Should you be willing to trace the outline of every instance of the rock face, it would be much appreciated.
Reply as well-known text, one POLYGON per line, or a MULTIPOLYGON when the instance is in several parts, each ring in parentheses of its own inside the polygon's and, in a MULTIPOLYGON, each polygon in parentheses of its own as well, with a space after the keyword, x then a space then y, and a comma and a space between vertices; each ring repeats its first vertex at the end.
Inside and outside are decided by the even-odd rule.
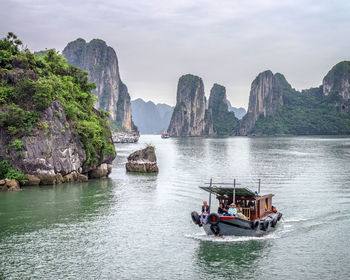
POLYGON ((269 70, 259 74, 253 82, 252 82, 249 100, 249 103, 247 115, 242 120, 239 133, 242 135, 248 135, 253 128, 256 122, 261 116, 265 117, 269 116, 273 116, 280 107, 283 106, 283 88, 286 86, 290 86, 282 74, 276 73, 275 75, 269 70))
POLYGON ((119 71, 118 60, 114 49, 106 45, 104 41, 97 39, 92 40, 88 43, 82 39, 77 39, 66 46, 63 51, 63 56, 67 59, 68 63, 78 67, 89 72, 89 80, 95 83, 96 89, 92 92, 99 98, 95 106, 99 110, 103 109, 109 112, 113 120, 115 120, 128 130, 132 130, 133 126, 131 112, 131 107, 130 98, 127 87, 121 80, 119 71))
POLYGON ((344 61, 335 65, 328 73, 324 78, 323 81, 323 93, 327 96, 333 94, 339 94, 343 99, 348 100, 350 99, 350 61, 344 61))
POLYGON ((126 170, 130 172, 156 173, 160 171, 159 170, 157 164, 157 160, 154 147, 150 146, 149 146, 145 148, 146 149, 136 151, 128 156, 128 161, 126 164, 126 170))
POLYGON ((18 191, 22 190, 20 188, 19 182, 17 180, 7 179, 5 180, 0 180, 0 191, 18 191))
POLYGON ((86 155, 83 144, 67 119, 62 105, 60 101, 55 101, 42 112, 38 127, 28 136, 24 136, 19 139, 24 144, 20 151, 14 149, 9 143, 13 142, 5 133, 4 129, 0 126, 0 157, 7 160, 13 168, 21 171, 28 176, 28 181, 25 185, 54 184, 72 181, 86 181, 90 178, 97 178, 96 170, 105 169, 109 171, 101 173, 99 177, 104 177, 110 173, 110 165, 115 157, 115 154, 105 155, 101 155, 96 165, 83 166, 86 159, 86 155))
POLYGON ((213 113, 226 112, 228 112, 228 107, 227 103, 226 90, 224 86, 218 84, 214 84, 211 90, 208 105, 208 109, 212 110, 213 113))
POLYGON ((226 91, 225 87, 218 84, 214 84, 211 90, 208 107, 209 111, 212 114, 214 132, 220 136, 236 135, 239 121, 235 116, 234 112, 229 112, 228 108, 226 95, 226 91))
POLYGON ((215 135, 213 128, 212 118, 210 112, 206 108, 206 101, 202 79, 196 76, 189 74, 182 76, 179 80, 177 90, 177 102, 173 112, 168 131, 171 137, 190 136, 211 136, 215 135))
POLYGON ((156 104, 151 101, 146 102, 139 98, 138 99, 131 101, 132 109, 132 118, 139 131, 144 134, 159 134, 164 131, 168 129, 168 128, 174 107, 172 107, 166 104, 156 104))

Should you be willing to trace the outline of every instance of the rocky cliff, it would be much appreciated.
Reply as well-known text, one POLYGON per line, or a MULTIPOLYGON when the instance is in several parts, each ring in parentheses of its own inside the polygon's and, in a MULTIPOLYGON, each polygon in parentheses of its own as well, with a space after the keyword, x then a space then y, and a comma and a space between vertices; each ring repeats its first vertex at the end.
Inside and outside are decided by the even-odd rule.
POLYGON ((38 125, 29 135, 20 137, 9 135, 3 127, 0 127, 0 159, 7 160, 14 169, 19 170, 30 177, 28 184, 53 184, 72 181, 85 181, 91 178, 105 177, 111 172, 111 163, 115 157, 115 153, 105 154, 101 153, 96 161, 94 165, 84 165, 87 158, 84 146, 71 123, 67 119, 62 103, 58 101, 54 101, 42 112, 38 125), (20 149, 10 144, 20 140, 21 145, 20 149))
POLYGON ((168 130, 169 134, 174 137, 187 136, 211 136, 215 134, 213 128, 211 113, 206 108, 206 101, 202 79, 196 76, 189 74, 180 77, 178 82, 177 91, 177 100, 168 130))
POLYGON ((91 91, 96 86, 88 81, 87 73, 74 66, 66 64, 64 58, 53 50, 49 50, 43 57, 32 54, 28 50, 20 51, 16 41, 12 40, 10 34, 8 38, 0 41, 0 72, 0 179, 12 179, 17 180, 24 184, 52 184, 73 181, 85 181, 91 178, 107 177, 111 170, 111 164, 115 156, 115 150, 112 142, 110 128, 106 115, 93 108, 95 99, 91 91), (10 58, 4 65, 3 61, 4 57, 10 58))
POLYGON ((243 135, 348 135, 350 132, 350 62, 343 61, 334 66, 325 77, 321 86, 300 91, 294 90, 281 74, 272 75, 271 71, 262 72, 253 82, 250 95, 248 113, 242 120, 240 126, 240 133, 243 135))
POLYGON ((118 60, 114 49, 108 46, 104 41, 96 39, 93 40, 88 43, 81 38, 71 42, 63 49, 63 55, 69 63, 89 72, 89 80, 95 83, 96 88, 93 92, 98 98, 97 102, 94 106, 99 110, 103 109, 110 113, 112 119, 119 123, 128 130, 132 130, 133 126, 132 122, 130 98, 127 87, 121 80, 119 71, 118 60))
POLYGON ((237 129, 239 124, 239 120, 235 116, 234 112, 229 112, 228 108, 226 95, 226 91, 225 87, 217 84, 214 84, 211 90, 209 100, 208 108, 211 113, 213 121, 213 128, 215 133, 220 136, 229 135, 237 135, 237 129))
POLYGON ((328 73, 324 78, 322 83, 323 87, 323 91, 324 95, 328 96, 329 95, 339 94, 343 99, 348 100, 350 99, 350 61, 344 61, 335 65, 328 73))
POLYGON ((258 75, 252 83, 251 88, 249 100, 248 110, 246 116, 242 120, 239 133, 242 135, 246 135, 251 132, 257 120, 262 117, 266 117, 273 116, 280 107, 283 106, 283 93, 284 87, 290 86, 282 74, 277 73, 274 75, 270 70, 262 72, 258 75))

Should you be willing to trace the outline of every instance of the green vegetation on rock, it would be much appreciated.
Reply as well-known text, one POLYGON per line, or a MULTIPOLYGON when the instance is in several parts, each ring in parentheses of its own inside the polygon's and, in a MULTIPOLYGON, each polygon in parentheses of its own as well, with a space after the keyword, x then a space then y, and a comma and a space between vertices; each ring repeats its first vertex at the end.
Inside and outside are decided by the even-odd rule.
POLYGON ((239 125, 239 120, 235 116, 234 112, 229 112, 227 103, 226 94, 226 89, 222 86, 215 83, 211 91, 209 102, 209 108, 212 114, 213 127, 215 132, 218 136, 225 136, 236 135, 239 125))
POLYGON ((17 180, 21 183, 23 184, 27 182, 27 177, 21 172, 12 168, 10 164, 5 160, 4 160, 0 162, 0 179, 12 179, 17 180))
POLYGON ((283 99, 284 105, 278 110, 274 116, 264 118, 263 116, 260 116, 253 129, 252 134, 263 135, 327 135, 350 134, 350 111, 344 108, 350 108, 350 101, 345 101, 337 94, 333 94, 329 96, 323 95, 321 87, 299 92, 292 89, 284 90, 283 99))
MULTIPOLYGON (((39 120, 41 114, 55 99, 62 103, 68 122, 66 128, 72 127, 79 135, 86 153, 86 160, 83 166, 92 166, 97 164, 101 155, 114 154, 114 147, 110 138, 110 129, 108 119, 105 113, 97 111, 93 107, 96 99, 91 92, 96 86, 88 81, 88 73, 72 65, 68 65, 63 57, 54 50, 45 51, 41 57, 32 53, 27 49, 20 50, 21 42, 12 32, 7 37, 0 40, 0 125, 13 140, 15 150, 20 148, 20 137, 32 134, 35 127, 40 126, 39 120)), ((55 117, 60 117, 58 112, 55 117)))

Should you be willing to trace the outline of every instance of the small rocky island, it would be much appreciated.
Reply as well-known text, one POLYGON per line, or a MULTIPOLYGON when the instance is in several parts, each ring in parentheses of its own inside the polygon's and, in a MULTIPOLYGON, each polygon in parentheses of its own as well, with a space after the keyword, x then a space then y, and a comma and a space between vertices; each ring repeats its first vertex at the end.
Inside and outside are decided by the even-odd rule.
POLYGON ((127 157, 128 161, 126 164, 126 170, 130 172, 152 173, 158 173, 159 171, 157 164, 157 160, 155 152, 155 147, 150 145, 148 145, 145 149, 139 150, 134 152, 127 157))

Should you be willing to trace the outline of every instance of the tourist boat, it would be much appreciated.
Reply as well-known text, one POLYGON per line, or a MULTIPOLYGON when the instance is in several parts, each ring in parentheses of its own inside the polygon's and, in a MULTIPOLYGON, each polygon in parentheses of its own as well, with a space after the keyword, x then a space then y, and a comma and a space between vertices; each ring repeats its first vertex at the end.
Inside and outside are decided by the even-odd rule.
POLYGON ((169 138, 169 133, 166 131, 161 134, 161 138, 169 138))
MULTIPOLYGON (((206 234, 220 236, 232 235, 237 236, 261 236, 273 230, 282 217, 282 213, 278 212, 272 204, 272 200, 273 194, 260 195, 260 179, 259 184, 258 192, 254 192, 247 188, 236 187, 236 179, 233 184, 221 183, 214 184, 211 179, 209 186, 199 187, 209 193, 209 212, 207 222, 202 224, 200 221, 200 215, 195 211, 191 212, 192 221, 197 225, 203 228, 206 234), (235 202, 236 206, 240 205, 241 210, 234 216, 224 215, 220 215, 214 212, 210 212, 211 203, 211 198, 212 194, 216 195, 216 198, 225 206, 235 202)), ((206 217, 204 213, 203 217, 206 217)))
POLYGON ((139 139, 139 133, 137 132, 125 133, 127 132, 117 132, 112 135, 113 144, 114 143, 137 143, 139 139))

